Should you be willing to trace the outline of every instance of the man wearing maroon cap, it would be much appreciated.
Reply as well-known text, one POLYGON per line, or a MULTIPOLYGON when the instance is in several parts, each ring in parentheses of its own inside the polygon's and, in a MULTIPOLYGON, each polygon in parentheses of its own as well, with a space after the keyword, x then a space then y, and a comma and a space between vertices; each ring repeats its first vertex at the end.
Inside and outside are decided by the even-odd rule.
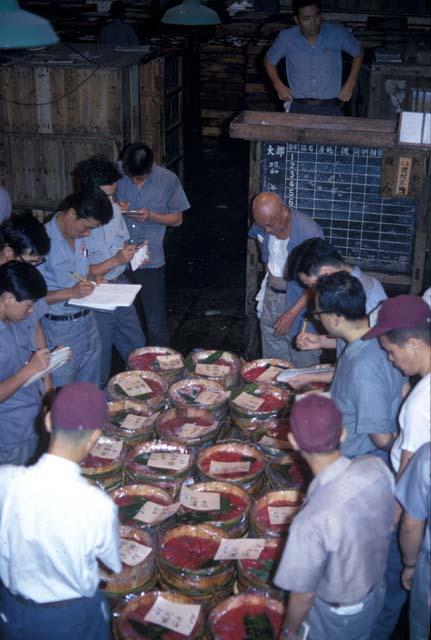
POLYGON ((383 605, 385 588, 383 579, 395 505, 393 476, 383 461, 374 456, 362 456, 351 460, 341 455, 339 448, 342 431, 342 416, 332 400, 320 394, 310 393, 294 403, 290 421, 292 432, 289 436, 292 445, 308 463, 315 476, 308 490, 305 505, 295 517, 289 531, 289 536, 274 581, 277 586, 290 592, 288 608, 281 638, 297 640, 308 627, 310 640, 366 640, 371 637, 371 629, 383 605))
POLYGON ((431 310, 422 298, 411 295, 399 295, 384 302, 380 308, 376 326, 363 337, 367 340, 378 337, 381 346, 387 353, 389 360, 406 376, 418 375, 421 379, 407 397, 399 415, 400 432, 391 449, 391 461, 395 471, 399 476, 415 452, 424 444, 431 440, 430 408, 431 404, 431 310))
MULTIPOLYGON (((378 338, 381 346, 387 353, 388 359, 406 376, 420 376, 420 380, 409 394, 403 404, 398 417, 400 430, 391 450, 391 464, 399 479, 410 460, 422 445, 431 441, 431 433, 430 409, 431 403, 431 310, 422 298, 410 295, 401 295, 385 300, 379 310, 376 325, 364 336, 365 340, 378 338)), ((377 640, 387 640, 396 625, 406 594, 401 587, 400 576, 403 569, 401 557, 398 546, 398 538, 396 530, 391 543, 386 574, 387 590, 383 609, 373 630, 373 637, 377 640)))
POLYGON ((91 485, 81 476, 79 464, 93 447, 108 416, 106 400, 102 392, 93 383, 77 382, 64 387, 55 398, 51 413, 46 416, 47 429, 52 430, 52 438, 49 450, 34 466, 28 468, 9 465, 0 466, 0 577, 2 585, 0 592, 0 637, 4 640, 109 640, 109 611, 104 597, 98 590, 99 577, 97 560, 116 572, 122 570, 119 552, 119 528, 117 508, 111 499, 99 489, 91 485))

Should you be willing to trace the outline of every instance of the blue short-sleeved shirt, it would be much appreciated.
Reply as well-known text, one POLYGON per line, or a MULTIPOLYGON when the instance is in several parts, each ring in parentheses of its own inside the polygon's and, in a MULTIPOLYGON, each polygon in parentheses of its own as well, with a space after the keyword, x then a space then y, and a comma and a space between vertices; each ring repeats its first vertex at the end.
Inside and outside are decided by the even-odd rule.
MULTIPOLYGON (((57 222, 57 213, 45 226, 47 232, 51 240, 51 246, 49 254, 46 257, 46 262, 38 267, 46 282, 49 291, 56 291, 71 287, 77 284, 77 279, 71 275, 72 271, 84 277, 89 273, 89 261, 88 238, 82 238, 74 240, 74 248, 71 247, 61 232, 57 222)), ((70 306, 67 306, 67 301, 64 301, 49 305, 49 313, 56 315, 63 315, 72 312, 70 306)))
POLYGON ((377 339, 367 340, 358 339, 348 344, 337 362, 333 380, 330 389, 331 396, 343 416, 343 424, 347 431, 347 437, 341 446, 342 454, 351 458, 375 451, 376 447, 370 439, 369 434, 393 433, 397 431, 397 417, 402 398, 402 388, 405 380, 399 371, 390 363, 384 350, 380 347, 377 339))
MULTIPOLYGON (((146 181, 140 189, 126 176, 118 181, 116 194, 119 200, 129 202, 130 211, 142 208, 148 209, 156 213, 163 214, 182 212, 191 207, 190 206, 179 179, 174 173, 162 167, 155 165, 146 181)), ((163 241, 167 226, 148 220, 141 222, 137 222, 126 216, 126 222, 131 238, 134 242, 141 242, 148 239, 151 259, 149 263, 140 268, 159 268, 165 264, 163 248, 163 241)))
MULTIPOLYGON (((98 264, 107 260, 115 256, 118 251, 123 248, 124 244, 130 237, 128 230, 119 206, 113 203, 113 218, 109 223, 100 226, 93 230, 87 240, 90 264, 98 264)), ((108 280, 112 280, 123 274, 127 265, 119 265, 103 276, 108 280)))
POLYGON ((430 514, 431 492, 431 443, 426 443, 417 451, 406 467, 398 481, 396 487, 396 496, 399 501, 407 513, 414 519, 427 521, 427 527, 422 546, 425 551, 431 551, 431 527, 430 514))
POLYGON ((266 57, 271 64, 276 65, 284 56, 286 60, 286 73, 294 98, 332 99, 337 97, 341 89, 342 59, 340 52, 344 51, 354 57, 360 54, 361 48, 359 41, 342 25, 322 22, 315 46, 306 39, 298 26, 281 31, 268 51, 266 57))
MULTIPOLYGON (((0 447, 16 447, 32 438, 36 437, 35 427, 35 420, 40 410, 42 399, 42 384, 40 380, 26 387, 21 387, 11 396, 0 403, 0 447)), ((19 323, 4 322, 0 321, 0 381, 3 382, 17 373, 23 368, 37 348, 35 341, 35 330, 37 322, 47 312, 47 305, 45 300, 40 300, 35 303, 32 313, 25 319, 19 323)))

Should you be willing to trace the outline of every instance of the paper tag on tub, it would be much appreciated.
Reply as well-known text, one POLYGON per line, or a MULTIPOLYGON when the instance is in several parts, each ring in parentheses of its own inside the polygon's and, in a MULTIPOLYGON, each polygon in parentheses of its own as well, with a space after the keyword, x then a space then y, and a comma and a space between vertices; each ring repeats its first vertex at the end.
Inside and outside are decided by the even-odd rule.
POLYGON ((180 494, 180 503, 188 508, 200 511, 220 510, 220 494, 213 492, 201 492, 185 485, 183 485, 180 494))
POLYGON ((192 423, 186 423, 181 426, 179 434, 183 438, 189 438, 193 439, 194 438, 199 437, 208 432, 208 430, 214 425, 204 426, 199 425, 192 423))
POLYGON ((282 525, 287 523, 293 516, 296 511, 297 511, 297 507, 291 506, 278 507, 274 507, 268 506, 269 521, 271 525, 282 525))
POLYGON ((172 602, 159 595, 154 604, 145 616, 144 620, 164 627, 185 636, 189 636, 192 632, 195 626, 201 610, 201 605, 195 604, 185 604, 172 602))
POLYGON ((120 557, 123 563, 133 567, 139 564, 145 560, 152 551, 152 548, 142 544, 138 543, 133 540, 125 539, 121 538, 120 543, 120 557))
POLYGON ((184 366, 182 360, 180 356, 176 354, 170 355, 159 355, 156 359, 161 369, 168 370, 181 368, 184 366))
POLYGON ((285 448, 288 446, 288 442, 283 440, 264 435, 257 443, 266 446, 278 448, 285 448))
POLYGON ((160 453, 156 452, 151 454, 147 462, 147 466, 158 468, 167 469, 179 470, 183 469, 189 465, 190 459, 190 454, 174 453, 160 453))
POLYGON ((233 403, 245 409, 255 411, 259 409, 265 401, 265 399, 256 397, 246 392, 243 392, 237 396, 233 401, 233 403))
POLYGON ((209 468, 209 473, 214 475, 221 474, 237 473, 242 472, 247 472, 250 470, 251 462, 249 461, 227 462, 222 462, 211 460, 209 468))
POLYGON ((222 393, 211 391, 203 391, 195 398, 195 402, 206 405, 211 405, 217 403, 221 403, 228 399, 230 395, 230 392, 226 392, 222 393))
POLYGON ((144 428, 152 425, 159 414, 158 413, 151 416, 140 416, 133 414, 128 414, 125 419, 121 422, 120 427, 126 429, 131 430, 135 430, 144 428))
POLYGON ((265 538, 247 539, 239 538, 241 539, 222 539, 219 547, 214 557, 215 560, 235 560, 246 559, 255 560, 259 558, 265 546, 266 541, 265 538))
POLYGON ((120 454, 122 450, 123 445, 123 441, 110 440, 103 436, 97 440, 90 452, 92 456, 100 458, 113 460, 117 458, 120 454))
POLYGON ((279 374, 283 372, 285 370, 284 369, 271 365, 263 372, 258 376, 257 380, 260 382, 271 382, 275 380, 279 374))
POLYGON ((226 365, 207 364, 201 363, 197 363, 195 369, 196 374, 212 377, 220 377, 229 374, 230 368, 226 365))
POLYGON ((151 387, 141 378, 139 376, 128 379, 125 379, 119 382, 119 386, 123 389, 128 396, 134 397, 140 395, 142 395, 153 392, 152 391, 151 387))
POLYGON ((168 518, 176 513, 180 506, 180 502, 165 506, 150 501, 146 501, 133 518, 146 524, 151 524, 159 522, 168 518))

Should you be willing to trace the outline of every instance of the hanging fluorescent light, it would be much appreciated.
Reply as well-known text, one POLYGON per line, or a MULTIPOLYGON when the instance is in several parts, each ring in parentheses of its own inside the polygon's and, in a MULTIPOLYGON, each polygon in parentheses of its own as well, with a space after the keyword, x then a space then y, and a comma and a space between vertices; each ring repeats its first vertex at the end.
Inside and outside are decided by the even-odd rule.
POLYGON ((49 21, 30 12, 21 9, 17 0, 0 0, 0 49, 17 49, 38 47, 52 45, 58 42, 58 38, 49 21))
POLYGON ((220 20, 218 14, 213 10, 202 5, 200 0, 183 0, 183 2, 179 5, 167 10, 162 19, 161 22, 166 24, 183 25, 196 26, 215 25, 220 24, 220 20))

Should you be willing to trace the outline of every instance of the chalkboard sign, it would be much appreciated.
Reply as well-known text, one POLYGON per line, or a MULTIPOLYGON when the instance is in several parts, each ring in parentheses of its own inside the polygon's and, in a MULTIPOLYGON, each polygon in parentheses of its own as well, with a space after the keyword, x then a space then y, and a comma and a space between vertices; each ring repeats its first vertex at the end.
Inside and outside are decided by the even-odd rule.
POLYGON ((400 198, 381 198, 380 191, 383 149, 379 148, 326 144, 311 144, 266 142, 262 144, 261 167, 261 190, 277 192, 286 204, 315 219, 322 226, 326 238, 347 259, 366 269, 398 273, 410 273, 412 268, 416 218, 416 203, 414 199, 400 198))

